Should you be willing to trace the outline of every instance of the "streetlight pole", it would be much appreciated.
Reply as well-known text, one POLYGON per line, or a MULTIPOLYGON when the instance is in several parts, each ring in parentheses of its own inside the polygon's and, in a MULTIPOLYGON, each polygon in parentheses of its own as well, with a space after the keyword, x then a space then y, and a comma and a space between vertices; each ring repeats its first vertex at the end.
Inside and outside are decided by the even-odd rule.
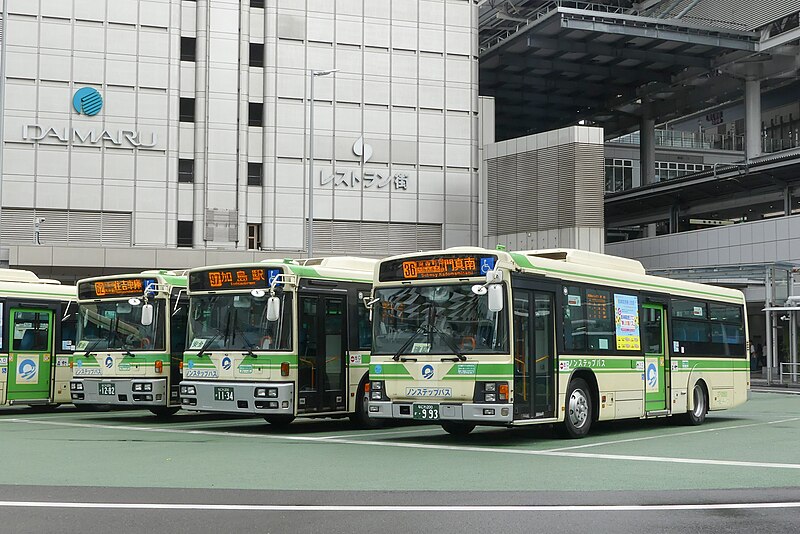
POLYGON ((311 70, 310 91, 309 134, 310 132, 309 145, 309 203, 308 224, 307 235, 308 233, 307 255, 310 259, 313 255, 313 208, 314 186, 314 139, 315 135, 314 124, 314 86, 315 78, 332 74, 340 69, 322 70, 321 71, 311 70))
MULTIPOLYGON (((7 49, 8 11, 7 0, 2 0, 2 27, 0 27, 2 42, 2 48, 0 51, 0 216, 2 212, 2 189, 4 178, 4 151, 5 147, 4 134, 5 112, 6 79, 7 49)), ((2 239, 0 234, 0 267, 3 267, 2 250, 2 239)))

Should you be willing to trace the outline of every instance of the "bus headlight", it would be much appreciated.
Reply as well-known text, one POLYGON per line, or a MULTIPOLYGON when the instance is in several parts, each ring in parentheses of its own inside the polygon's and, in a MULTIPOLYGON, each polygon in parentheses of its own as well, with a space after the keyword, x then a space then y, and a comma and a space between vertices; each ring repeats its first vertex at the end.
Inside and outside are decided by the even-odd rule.
POLYGON ((84 389, 84 384, 81 382, 71 382, 70 385, 70 389, 73 391, 83 391, 84 389))
POLYGON ((183 395, 196 395, 196 390, 194 386, 180 386, 180 394, 183 395))
POLYGON ((509 399, 509 386, 507 382, 476 382, 474 392, 474 401, 478 403, 506 403, 509 399))
POLYGON ((365 393, 370 400, 379 401, 386 401, 390 400, 386 394, 385 389, 385 385, 384 381, 379 380, 377 381, 371 381, 366 384, 365 393))
POLYGON ((278 398, 278 389, 276 388, 259 387, 254 390, 254 397, 265 398, 265 397, 272 398, 278 398))

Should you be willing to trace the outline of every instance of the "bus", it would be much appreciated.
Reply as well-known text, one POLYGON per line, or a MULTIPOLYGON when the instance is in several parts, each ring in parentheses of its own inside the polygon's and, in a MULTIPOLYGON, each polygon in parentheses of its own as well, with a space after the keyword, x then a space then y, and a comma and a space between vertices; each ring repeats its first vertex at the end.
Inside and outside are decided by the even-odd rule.
POLYGON ((75 332, 77 304, 75 286, 61 285, 59 281, 39 278, 32 272, 23 270, 0 269, 0 406, 20 405, 54 408, 61 404, 70 402, 69 383, 71 377, 70 356, 75 348, 75 332))
POLYGON ((479 425, 516 426, 545 423, 556 425, 566 437, 583 438, 595 422, 618 419, 676 416, 693 425, 702 424, 708 411, 732 408, 746 401, 749 393, 748 344, 744 295, 740 291, 646 275, 639 261, 571 249, 512 252, 467 247, 387 258, 376 267, 371 304, 373 329, 368 408, 370 417, 381 419, 418 420, 439 424, 450 434, 465 435, 479 425))
POLYGON ((181 378, 181 363, 185 346, 188 311, 187 279, 184 273, 162 270, 153 270, 140 273, 82 279, 78 283, 78 341, 73 360, 73 378, 70 384, 71 400, 76 405, 105 405, 147 409, 158 417, 172 416, 180 409, 179 386, 181 378))
POLYGON ((186 410, 259 415, 272 425, 286 425, 298 417, 349 417, 358 425, 369 425, 364 390, 367 382, 371 333, 368 314, 364 301, 370 295, 372 275, 377 260, 352 257, 330 257, 304 260, 265 260, 259 263, 198 268, 189 271, 189 291, 190 301, 188 346, 184 358, 184 379, 179 390, 186 410))

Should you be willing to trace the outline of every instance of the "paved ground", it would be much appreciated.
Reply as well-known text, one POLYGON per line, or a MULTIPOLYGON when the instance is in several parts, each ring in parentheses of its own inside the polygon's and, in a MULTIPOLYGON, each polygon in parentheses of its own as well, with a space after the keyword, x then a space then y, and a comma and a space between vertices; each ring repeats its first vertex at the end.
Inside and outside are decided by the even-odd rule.
POLYGON ((657 531, 695 531, 711 532, 747 529, 766 532, 795 531, 800 511, 800 395, 755 392, 750 402, 735 410, 711 414, 702 427, 681 427, 665 421, 600 424, 588 438, 579 441, 559 440, 550 428, 482 429, 465 438, 453 438, 434 426, 409 426, 367 431, 354 430, 346 420, 301 421, 279 431, 260 420, 181 414, 168 421, 159 421, 147 412, 84 413, 65 409, 43 415, 18 409, 0 412, 0 447, 4 461, 0 473, 0 532, 57 532, 63 524, 84 532, 108 532, 112 523, 124 527, 118 531, 153 530, 165 520, 185 532, 252 529, 275 532, 415 531, 434 528, 438 531, 493 530, 521 531, 533 521, 553 532, 586 529, 639 533, 648 525, 658 525, 657 531))

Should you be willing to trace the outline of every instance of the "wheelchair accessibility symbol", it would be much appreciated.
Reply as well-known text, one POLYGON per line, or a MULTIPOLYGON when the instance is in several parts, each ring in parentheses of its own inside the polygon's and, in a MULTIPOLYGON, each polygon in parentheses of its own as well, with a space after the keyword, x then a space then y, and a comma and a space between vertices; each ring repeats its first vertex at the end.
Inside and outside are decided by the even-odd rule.
POLYGON ((491 257, 480 258, 480 273, 483 275, 494 269, 495 263, 495 258, 491 257))

